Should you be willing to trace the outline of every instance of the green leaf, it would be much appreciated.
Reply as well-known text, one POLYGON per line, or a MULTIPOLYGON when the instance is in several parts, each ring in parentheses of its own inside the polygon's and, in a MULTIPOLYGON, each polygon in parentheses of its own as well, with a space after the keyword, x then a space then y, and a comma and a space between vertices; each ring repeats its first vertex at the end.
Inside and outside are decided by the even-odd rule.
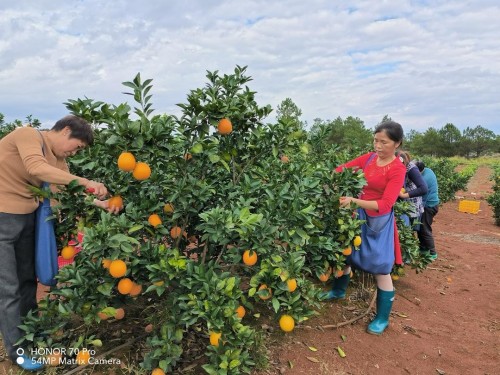
POLYGON ((342 358, 346 357, 346 354, 345 353, 339 345, 337 348, 337 352, 338 351, 340 357, 342 358))

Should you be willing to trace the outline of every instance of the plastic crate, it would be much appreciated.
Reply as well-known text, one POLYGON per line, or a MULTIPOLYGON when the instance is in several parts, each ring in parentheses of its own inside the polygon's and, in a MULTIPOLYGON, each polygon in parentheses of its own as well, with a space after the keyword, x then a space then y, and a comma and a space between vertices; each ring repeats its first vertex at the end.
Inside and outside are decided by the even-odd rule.
POLYGON ((459 212, 462 212, 476 214, 479 212, 480 208, 480 201, 466 200, 462 200, 459 202, 459 206, 458 208, 459 212))

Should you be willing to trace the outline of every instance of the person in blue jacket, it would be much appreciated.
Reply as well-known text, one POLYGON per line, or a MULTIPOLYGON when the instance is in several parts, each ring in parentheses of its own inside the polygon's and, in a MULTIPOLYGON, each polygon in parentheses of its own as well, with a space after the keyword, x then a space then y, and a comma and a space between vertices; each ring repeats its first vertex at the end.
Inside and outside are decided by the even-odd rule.
POLYGON ((420 230, 417 232, 420 243, 420 250, 429 252, 431 257, 433 260, 437 259, 437 255, 432 229, 433 220, 439 209, 439 205, 438 182, 435 173, 429 168, 425 166, 424 162, 420 161, 416 161, 415 163, 428 187, 428 192, 422 196, 424 207, 424 212, 421 218, 421 223, 420 230))
POLYGON ((405 151, 399 151, 399 157, 406 167, 407 172, 406 175, 404 187, 404 191, 402 190, 399 195, 399 198, 408 200, 413 206, 414 212, 409 213, 410 219, 408 224, 413 226, 415 230, 419 230, 419 225, 415 223, 420 221, 424 211, 423 196, 427 194, 428 188, 426 183, 414 162, 410 161, 410 154, 405 151))

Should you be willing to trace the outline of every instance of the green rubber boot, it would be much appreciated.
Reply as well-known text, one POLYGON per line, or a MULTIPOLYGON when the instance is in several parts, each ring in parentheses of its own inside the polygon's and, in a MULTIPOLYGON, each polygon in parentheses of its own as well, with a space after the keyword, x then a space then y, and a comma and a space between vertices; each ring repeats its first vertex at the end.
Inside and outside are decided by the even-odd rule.
POLYGON ((383 333, 389 323, 389 318, 393 303, 395 294, 394 290, 392 291, 384 291, 380 289, 377 289, 377 313, 375 319, 368 325, 367 332, 371 334, 379 335, 383 333))
POLYGON ((327 300, 340 299, 344 298, 346 294, 346 290, 350 280, 350 274, 343 274, 340 278, 336 278, 333 283, 332 289, 330 291, 322 293, 320 296, 320 300, 327 300))

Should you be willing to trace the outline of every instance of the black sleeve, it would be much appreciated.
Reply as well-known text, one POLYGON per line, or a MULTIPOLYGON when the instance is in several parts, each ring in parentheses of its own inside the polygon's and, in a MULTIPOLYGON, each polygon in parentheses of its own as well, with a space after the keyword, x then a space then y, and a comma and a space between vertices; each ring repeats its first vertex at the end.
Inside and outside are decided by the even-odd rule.
POLYGON ((408 176, 409 179, 416 185, 416 189, 413 190, 408 192, 410 198, 415 197, 421 196, 427 193, 428 192, 428 188, 426 183, 418 169, 419 168, 413 167, 407 172, 408 176))

